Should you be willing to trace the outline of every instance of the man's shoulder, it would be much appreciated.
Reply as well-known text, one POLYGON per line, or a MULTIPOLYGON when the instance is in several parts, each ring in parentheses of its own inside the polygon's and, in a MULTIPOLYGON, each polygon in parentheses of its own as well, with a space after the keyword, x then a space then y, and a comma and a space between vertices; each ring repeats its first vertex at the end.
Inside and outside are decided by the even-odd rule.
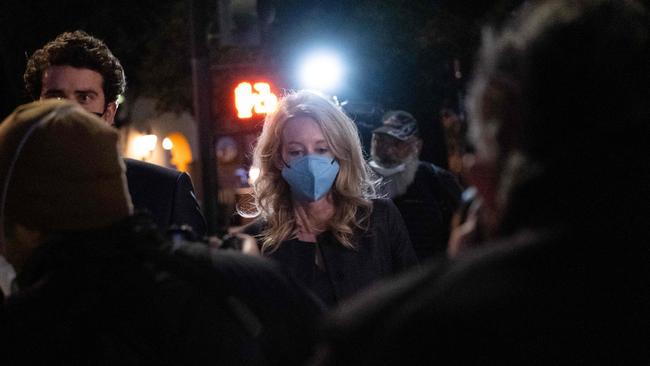
POLYGON ((477 296, 481 297, 486 294, 480 287, 487 284, 502 283, 510 283, 509 289, 514 289, 513 283, 523 280, 520 274, 532 272, 534 267, 544 266, 544 262, 552 261, 553 256, 562 256, 556 249, 555 241, 552 235, 540 232, 523 231, 510 237, 488 243, 481 247, 475 249, 470 253, 456 261, 453 264, 441 279, 440 283, 441 287, 455 287, 459 285, 475 288, 477 296))
POLYGON ((485 308, 506 307, 499 301, 505 298, 510 299, 519 291, 512 288, 512 283, 522 278, 523 269, 516 262, 530 256, 530 252, 535 250, 526 244, 509 243, 514 246, 493 247, 458 260, 434 260, 363 292, 331 315, 324 336, 334 351, 326 357, 333 362, 324 364, 353 364, 357 363, 386 365, 395 363, 399 360, 423 362, 430 359, 434 349, 436 355, 445 356, 449 350, 439 347, 447 341, 446 336, 452 337, 471 327, 479 327, 490 319, 482 318, 485 308), (345 344, 356 344, 352 348, 345 344))
POLYGON ((271 272, 279 270, 277 265, 263 258, 250 255, 246 255, 238 251, 223 249, 216 249, 209 246, 202 242, 186 241, 180 241, 164 249, 170 255, 180 258, 184 258, 189 263, 195 266, 199 266, 203 265, 215 270, 222 271, 244 276, 253 272, 244 270, 240 271, 232 271, 227 267, 231 266, 238 267, 258 268, 262 271, 271 272))
POLYGON ((417 174, 415 179, 426 179, 429 181, 433 182, 432 186, 435 187, 441 186, 454 197, 454 201, 459 201, 462 188, 456 175, 449 171, 430 162, 420 161, 417 174))
POLYGON ((425 161, 420 161, 418 168, 418 173, 432 175, 440 177, 444 179, 451 179, 456 180, 455 175, 449 171, 433 163, 425 161))
POLYGON ((391 199, 382 197, 378 197, 380 198, 373 198, 372 200, 373 210, 378 208, 381 209, 385 209, 390 206, 394 206, 394 204, 391 199))
POLYGON ((129 158, 125 158, 124 160, 126 167, 126 171, 127 177, 134 176, 154 176, 158 179, 164 178, 169 179, 177 179, 178 176, 183 174, 182 172, 150 163, 129 158))
MULTIPOLYGON (((382 284, 358 297, 355 306, 350 305, 347 310, 337 312, 338 316, 347 317, 357 309, 362 310, 367 306, 366 302, 373 303, 372 307, 380 308, 388 303, 393 305, 385 307, 384 311, 391 313, 395 311, 401 313, 401 307, 397 305, 410 303, 410 310, 416 311, 419 307, 414 304, 427 305, 422 308, 428 309, 429 304, 440 304, 448 302, 460 304, 467 300, 471 290, 476 290, 475 294, 477 298, 484 296, 490 297, 495 294, 486 294, 482 287, 487 283, 504 281, 505 282, 514 281, 518 278, 509 276, 529 269, 521 263, 529 264, 538 261, 544 261, 539 257, 549 257, 541 254, 548 250, 540 237, 532 235, 521 235, 503 242, 496 242, 482 249, 478 249, 466 256, 456 260, 442 259, 433 259, 414 270, 410 271, 382 284), (459 293, 454 292, 458 289, 462 289, 459 293), (502 276, 495 273, 508 274, 502 276)), ((443 311, 440 307, 436 311, 443 311)))

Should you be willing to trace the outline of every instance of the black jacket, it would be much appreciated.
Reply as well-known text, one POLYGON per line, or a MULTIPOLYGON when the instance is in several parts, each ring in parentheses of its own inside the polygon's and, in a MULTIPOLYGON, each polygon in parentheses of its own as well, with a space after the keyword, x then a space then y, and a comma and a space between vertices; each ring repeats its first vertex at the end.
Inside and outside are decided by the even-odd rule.
POLYGON ((125 159, 127 184, 135 210, 148 211, 152 217, 160 232, 165 233, 167 229, 173 225, 180 226, 184 224, 191 226, 195 234, 200 238, 206 234, 206 223, 195 195, 193 185, 189 175, 179 171, 132 159, 125 159))
POLYGON ((403 195, 396 197, 393 200, 403 217, 416 253, 420 261, 433 257, 445 256, 450 233, 451 219, 453 214, 459 205, 462 189, 455 176, 451 173, 428 162, 420 162, 414 180, 403 195))
POLYGON ((17 279, 18 291, 9 296, 0 310, 0 364, 5 365, 266 365, 301 364, 308 357, 314 336, 313 325, 321 310, 317 302, 279 272, 270 262, 231 251, 210 250, 206 245, 180 242, 174 244, 162 242, 152 226, 138 218, 133 218, 107 230, 65 235, 38 248, 17 279))
POLYGON ((501 242, 456 261, 432 262, 348 303, 334 316, 326 321, 327 327, 316 365, 483 365, 487 364, 512 365, 641 365, 650 363, 650 273, 647 240, 637 241, 631 237, 602 235, 597 237, 586 232, 540 231, 522 231, 501 242), (609 245, 597 245, 599 240, 609 245))
MULTIPOLYGON (((378 280, 400 272, 417 264, 417 260, 402 219, 395 205, 389 199, 374 199, 369 229, 363 233, 359 233, 356 243, 356 249, 349 249, 340 244, 330 232, 325 232, 317 236, 317 243, 321 251, 328 276, 333 288, 336 301, 348 298, 378 280)), ((284 265, 290 273, 296 269, 291 266, 292 257, 287 246, 282 245, 268 256, 284 265)), ((258 235, 263 229, 264 225, 263 221, 259 220, 244 229, 245 234, 258 235)))

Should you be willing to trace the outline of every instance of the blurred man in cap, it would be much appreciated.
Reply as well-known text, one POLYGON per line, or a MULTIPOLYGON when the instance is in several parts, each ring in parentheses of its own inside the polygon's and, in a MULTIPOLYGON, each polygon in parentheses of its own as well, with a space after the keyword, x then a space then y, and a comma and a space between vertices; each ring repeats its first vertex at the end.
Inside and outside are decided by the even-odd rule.
POLYGON ((431 257, 445 255, 450 229, 451 216, 459 203, 461 188, 453 174, 431 163, 420 161, 419 156, 423 142, 419 134, 418 124, 414 117, 408 112, 396 110, 384 114, 382 126, 374 130, 371 145, 371 160, 369 164, 377 174, 381 176, 381 189, 398 207, 406 224, 416 253, 421 261, 431 257))

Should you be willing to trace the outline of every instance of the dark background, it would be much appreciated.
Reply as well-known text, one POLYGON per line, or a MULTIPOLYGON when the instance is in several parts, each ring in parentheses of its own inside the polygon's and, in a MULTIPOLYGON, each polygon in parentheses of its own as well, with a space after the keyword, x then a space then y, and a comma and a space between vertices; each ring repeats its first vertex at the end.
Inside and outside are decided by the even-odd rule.
MULTIPOLYGON (((328 45, 340 51, 348 62, 345 85, 337 94, 340 100, 347 100, 354 104, 375 106, 375 115, 356 115, 361 129, 376 123, 382 110, 403 109, 413 113, 420 122, 425 144, 422 158, 446 166, 444 141, 439 123, 440 108, 449 108, 462 112, 459 108, 480 39, 481 26, 488 23, 498 25, 522 1, 512 0, 475 2, 466 0, 428 1, 368 0, 350 1, 280 0, 266 1, 262 5, 275 9, 274 21, 265 33, 265 42, 260 52, 267 67, 273 70, 287 89, 296 88, 295 61, 299 54, 315 43, 328 45), (455 71, 461 71, 460 78, 454 75, 455 71)), ((141 95, 157 97, 160 110, 178 111, 192 108, 188 1, 155 0, 129 1, 41 1, 4 1, 0 7, 0 52, 1 74, 0 114, 5 117, 19 104, 29 101, 23 89, 22 76, 27 56, 63 31, 82 29, 104 40, 124 65, 128 83, 127 102, 141 95)), ((216 15, 217 4, 209 1, 211 23, 207 32, 215 34, 220 30, 216 15)), ((212 59, 217 63, 221 54, 212 42, 212 59)))

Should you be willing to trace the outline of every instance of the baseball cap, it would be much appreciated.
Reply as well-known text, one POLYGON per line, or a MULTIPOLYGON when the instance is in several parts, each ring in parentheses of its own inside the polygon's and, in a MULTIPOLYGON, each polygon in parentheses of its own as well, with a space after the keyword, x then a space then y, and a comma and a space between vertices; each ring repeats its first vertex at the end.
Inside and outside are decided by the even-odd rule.
POLYGON ((385 114, 383 118, 383 125, 372 132, 375 133, 384 133, 403 141, 407 140, 413 136, 419 136, 419 131, 417 121, 410 113, 399 110, 394 111, 390 111, 385 114))

